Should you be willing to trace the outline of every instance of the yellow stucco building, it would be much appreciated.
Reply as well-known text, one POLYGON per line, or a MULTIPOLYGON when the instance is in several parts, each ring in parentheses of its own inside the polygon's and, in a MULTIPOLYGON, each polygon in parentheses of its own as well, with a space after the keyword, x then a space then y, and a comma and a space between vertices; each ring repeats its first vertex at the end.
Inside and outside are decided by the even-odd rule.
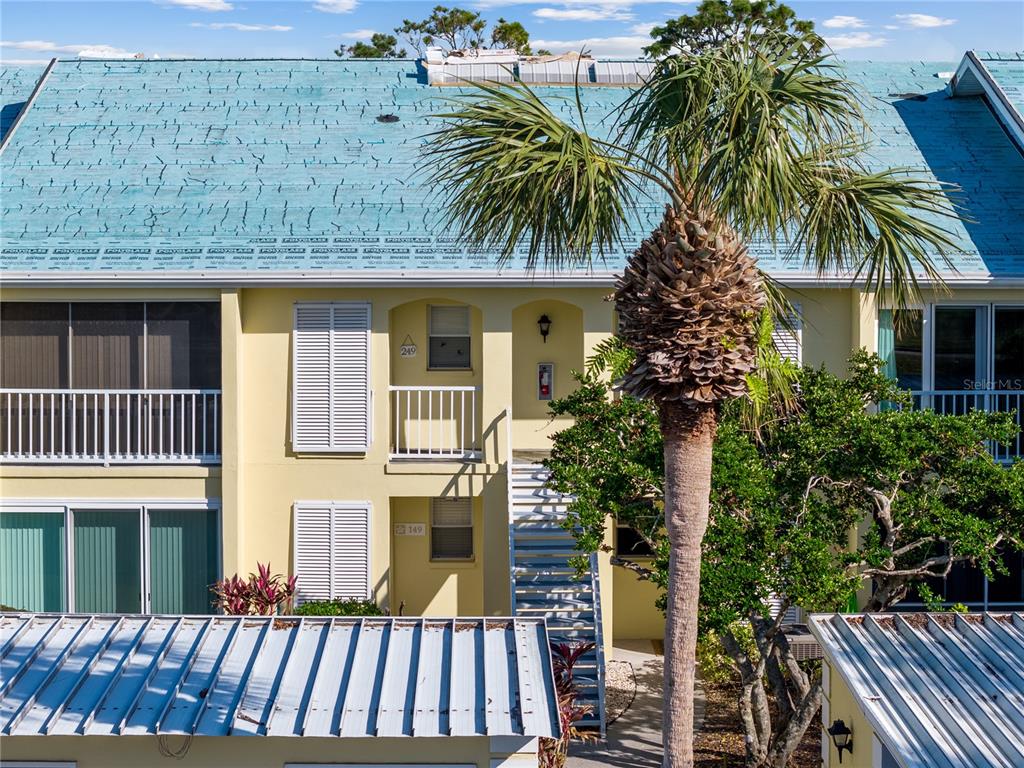
MULTIPOLYGON (((567 576, 565 535, 534 523, 555 520, 567 501, 547 489, 539 458, 562 423, 549 419, 546 402, 571 392, 574 372, 616 327, 608 297, 622 259, 558 271, 526 270, 522 253, 499 265, 496 254, 469 247, 443 225, 444 201, 417 170, 418 151, 440 103, 411 61, 331 61, 54 62, 43 72, 3 71, 4 101, 26 101, 3 141, 2 381, 0 385, 0 602, 16 610, 132 614, 207 613, 209 582, 269 562, 275 571, 298 575, 299 599, 369 598, 395 616, 544 616, 553 636, 596 637, 604 650, 619 640, 660 638, 663 627, 652 586, 611 567, 609 551, 595 557, 589 581, 567 576)), ((1021 408, 1024 276, 1019 263, 994 257, 987 216, 1020 221, 1020 202, 1005 194, 997 175, 968 191, 967 207, 983 225, 953 224, 964 249, 946 275, 950 290, 932 292, 900 322, 849 276, 814 274, 762 243, 751 246, 799 310, 795 333, 778 336, 780 347, 804 363, 842 372, 850 351, 863 347, 884 355, 894 375, 932 408, 1021 408)), ((1012 177, 1022 159, 979 97, 894 99, 892 81, 909 91, 942 88, 932 77, 904 64, 854 66, 850 75, 877 96, 865 112, 903 164, 922 166, 943 182, 959 160, 957 143, 943 148, 952 165, 935 156, 921 126, 942 124, 1012 177), (967 119, 986 130, 966 133, 967 119)), ((580 98, 596 116, 614 111, 624 90, 597 81, 580 98)), ((657 197, 631 211, 636 240, 660 213, 657 197)), ((486 764, 487 745, 466 743, 462 761, 486 764)), ((554 103, 573 91, 550 87, 554 103)), ((591 682, 600 687, 600 655, 591 682)))

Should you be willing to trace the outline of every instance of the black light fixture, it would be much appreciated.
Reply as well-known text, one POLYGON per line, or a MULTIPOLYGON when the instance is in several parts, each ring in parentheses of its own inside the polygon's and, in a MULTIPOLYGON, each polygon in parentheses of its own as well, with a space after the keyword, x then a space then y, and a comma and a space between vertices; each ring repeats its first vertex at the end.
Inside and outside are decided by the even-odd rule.
POLYGON ((546 314, 542 314, 542 316, 537 320, 540 332, 545 344, 548 335, 549 335, 552 322, 546 314))
POLYGON ((842 761, 843 751, 848 750, 852 755, 853 749, 852 732, 842 719, 836 719, 827 730, 836 748, 840 764, 842 761))

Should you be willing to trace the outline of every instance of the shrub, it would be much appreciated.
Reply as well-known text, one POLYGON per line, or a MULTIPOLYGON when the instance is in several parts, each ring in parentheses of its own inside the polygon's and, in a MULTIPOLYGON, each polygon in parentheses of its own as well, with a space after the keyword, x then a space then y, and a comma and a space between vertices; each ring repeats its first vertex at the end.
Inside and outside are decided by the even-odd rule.
MULTIPOLYGON (((732 657, 726 652, 719 634, 713 630, 708 630, 699 638, 697 646, 697 664, 701 680, 710 685, 723 685, 740 682, 740 674, 732 657)), ((756 664, 758 653, 752 630, 748 622, 739 621, 730 625, 727 630, 756 664)))
POLYGON ((551 649, 556 691, 562 732, 560 738, 541 738, 539 741, 538 768, 564 768, 568 754, 569 745, 572 740, 586 741, 597 740, 597 734, 579 729, 576 724, 594 710, 591 706, 577 703, 579 692, 573 678, 574 667, 581 657, 595 648, 595 644, 591 642, 578 642, 573 644, 559 643, 551 643, 551 649))
POLYGON ((334 600, 324 600, 305 602, 294 610, 295 615, 312 616, 381 616, 386 615, 374 601, 357 599, 338 599, 334 600))
POLYGON ((296 576, 285 578, 279 574, 271 574, 269 561, 266 565, 258 564, 258 574, 249 573, 248 579, 242 579, 236 574, 232 577, 215 582, 210 589, 214 596, 213 605, 229 615, 275 615, 283 608, 290 606, 296 588, 296 576))

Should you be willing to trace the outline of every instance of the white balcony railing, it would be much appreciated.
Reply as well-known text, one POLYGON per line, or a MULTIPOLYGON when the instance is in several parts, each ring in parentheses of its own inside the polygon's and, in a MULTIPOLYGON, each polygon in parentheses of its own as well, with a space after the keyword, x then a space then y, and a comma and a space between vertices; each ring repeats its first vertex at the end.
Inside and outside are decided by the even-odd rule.
MULTIPOLYGON (((1022 427, 1022 410, 1024 410, 1024 390, 933 390, 929 391, 912 391, 914 408, 931 409, 938 413, 950 415, 960 415, 975 411, 1008 413, 1015 412, 1014 418, 1018 427, 1022 427)), ((989 446, 996 460, 1008 462, 1024 455, 1024 441, 1019 431, 1014 441, 1008 444, 994 443, 989 446)))
POLYGON ((392 432, 391 436, 390 459, 445 460, 477 461, 482 455, 479 433, 478 388, 471 386, 390 386, 390 397, 392 432))
POLYGON ((122 463, 216 464, 221 460, 220 424, 221 391, 211 389, 169 390, 0 389, 0 458, 7 462, 108 464, 122 463))

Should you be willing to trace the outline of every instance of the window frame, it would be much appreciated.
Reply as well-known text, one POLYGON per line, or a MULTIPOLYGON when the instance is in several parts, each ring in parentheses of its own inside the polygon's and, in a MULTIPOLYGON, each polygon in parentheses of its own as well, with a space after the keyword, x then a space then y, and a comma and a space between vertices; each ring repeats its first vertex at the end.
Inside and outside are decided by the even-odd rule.
POLYGON ((463 563, 476 561, 476 550, 474 516, 475 512, 473 498, 468 496, 456 499, 447 497, 431 497, 429 513, 429 562, 450 563, 463 563), (470 551, 468 555, 462 556, 434 557, 434 533, 436 528, 455 530, 469 530, 469 541, 470 551), (434 520, 437 502, 457 502, 464 503, 468 506, 469 520, 469 525, 454 525, 448 524, 436 525, 434 520))
POLYGON ((467 304, 427 304, 427 371, 473 371, 472 314, 472 307, 467 304), (465 339, 467 347, 467 364, 463 366, 439 366, 434 364, 431 341, 435 338, 442 339, 465 339), (433 314, 435 309, 445 309, 447 308, 457 308, 465 310, 466 318, 466 334, 433 334, 433 314))
MULTIPOLYGON (((996 311, 1000 309, 1024 309, 1024 301, 1010 299, 996 300, 970 300, 954 297, 949 299, 926 302, 914 302, 901 309, 918 310, 922 312, 922 391, 927 392, 937 391, 934 385, 934 363, 936 326, 935 313, 937 308, 984 308, 987 316, 986 320, 985 373, 986 383, 994 383, 995 317, 996 311)), ((878 306, 879 310, 894 310, 898 308, 888 304, 878 306)), ((876 329, 881 325, 876 311, 875 316, 876 329)), ((974 390, 964 390, 965 392, 978 391, 987 391, 992 388, 974 390)))
POLYGON ((75 613, 75 582, 74 513, 78 511, 101 510, 122 511, 126 514, 136 511, 140 524, 140 564, 139 583, 141 591, 140 612, 116 615, 147 615, 151 613, 152 597, 152 586, 150 538, 150 512, 170 510, 206 512, 214 512, 217 521, 216 562, 215 575, 218 580, 224 577, 223 531, 223 513, 220 499, 152 499, 136 502, 129 502, 124 500, 90 499, 85 500, 5 499, 0 502, 0 513, 13 512, 40 514, 60 514, 64 515, 65 606, 59 613, 75 613))

